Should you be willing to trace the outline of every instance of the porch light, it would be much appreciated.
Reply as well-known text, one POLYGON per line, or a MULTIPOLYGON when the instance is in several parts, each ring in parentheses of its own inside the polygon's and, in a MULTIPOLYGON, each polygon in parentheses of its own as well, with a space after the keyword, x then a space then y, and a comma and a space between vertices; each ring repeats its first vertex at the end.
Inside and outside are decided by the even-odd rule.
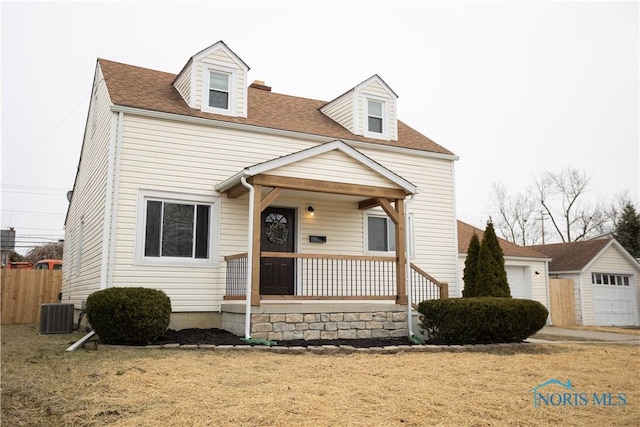
POLYGON ((314 216, 314 214, 315 210, 313 206, 309 205, 307 207, 307 211, 310 216, 314 216))

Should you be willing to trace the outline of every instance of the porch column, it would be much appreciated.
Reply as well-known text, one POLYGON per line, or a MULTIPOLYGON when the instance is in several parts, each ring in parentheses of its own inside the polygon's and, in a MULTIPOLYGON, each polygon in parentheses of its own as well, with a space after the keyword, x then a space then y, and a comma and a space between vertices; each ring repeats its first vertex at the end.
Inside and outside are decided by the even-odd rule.
POLYGON ((396 278, 397 296, 396 300, 397 304, 408 304, 408 299, 406 289, 406 245, 405 230, 404 199, 395 199, 395 205, 398 216, 398 220, 395 224, 396 257, 396 278))
POLYGON ((262 202, 261 189, 262 186, 258 184, 254 184, 253 217, 253 225, 252 229, 253 237, 253 246, 252 259, 250 260, 250 268, 252 269, 251 298, 251 306, 260 306, 260 272, 261 238, 261 227, 262 223, 261 216, 262 211, 261 206, 262 202))

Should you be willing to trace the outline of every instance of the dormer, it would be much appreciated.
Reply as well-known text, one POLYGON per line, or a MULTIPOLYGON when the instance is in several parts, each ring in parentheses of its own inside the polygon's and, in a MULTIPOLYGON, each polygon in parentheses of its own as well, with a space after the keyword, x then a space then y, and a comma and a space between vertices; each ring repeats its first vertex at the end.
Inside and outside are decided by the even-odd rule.
POLYGON ((327 104, 320 111, 356 135, 385 140, 397 140, 397 94, 376 74, 327 104))
POLYGON ((192 108, 211 113, 237 117, 247 117, 247 80, 249 68, 222 40, 192 56, 174 81, 173 84, 187 104, 192 108))

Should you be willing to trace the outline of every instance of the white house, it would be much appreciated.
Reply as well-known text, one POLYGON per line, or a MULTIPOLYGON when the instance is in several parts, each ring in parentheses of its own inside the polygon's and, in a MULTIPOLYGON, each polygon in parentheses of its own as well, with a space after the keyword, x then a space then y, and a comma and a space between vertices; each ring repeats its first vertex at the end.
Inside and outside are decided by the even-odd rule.
POLYGON ((576 324, 581 325, 614 326, 639 326, 638 314, 639 310, 638 279, 640 264, 614 238, 601 238, 583 241, 533 246, 531 248, 550 257, 549 272, 552 278, 573 279, 574 291, 576 324))
MULTIPOLYGON (((503 252, 507 276, 511 294, 513 298, 530 299, 538 301, 549 309, 549 280, 548 271, 549 257, 531 248, 517 245, 502 238, 498 237, 499 244, 503 252)), ((475 232, 481 241, 485 231, 458 220, 459 279, 462 283, 467 252, 471 238, 475 232)), ((462 284, 459 296, 462 296, 462 284)))
POLYGON ((454 154, 397 119, 398 95, 376 74, 328 102, 275 93, 263 82, 249 83, 249 66, 221 41, 193 55, 177 75, 98 59, 81 155, 66 220, 63 299, 80 309, 91 292, 111 287, 138 286, 161 289, 172 299, 172 327, 223 327, 239 334, 268 339, 399 336, 407 333, 407 307, 421 299, 459 295, 454 183, 454 154))

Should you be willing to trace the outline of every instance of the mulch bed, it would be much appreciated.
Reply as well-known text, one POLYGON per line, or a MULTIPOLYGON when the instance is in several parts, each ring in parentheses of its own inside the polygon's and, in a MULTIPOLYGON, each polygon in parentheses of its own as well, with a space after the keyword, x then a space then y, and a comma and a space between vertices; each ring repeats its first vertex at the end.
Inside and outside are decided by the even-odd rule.
MULTIPOLYGON (((163 337, 151 343, 155 345, 170 344, 190 345, 197 344, 226 345, 248 345, 241 338, 227 331, 215 328, 207 329, 201 329, 191 328, 177 331, 172 329, 168 330, 163 337)), ((284 346, 299 346, 303 347, 327 345, 346 345, 358 348, 379 347, 399 345, 412 345, 406 336, 396 338, 345 339, 323 340, 293 340, 277 341, 277 345, 284 346)))

